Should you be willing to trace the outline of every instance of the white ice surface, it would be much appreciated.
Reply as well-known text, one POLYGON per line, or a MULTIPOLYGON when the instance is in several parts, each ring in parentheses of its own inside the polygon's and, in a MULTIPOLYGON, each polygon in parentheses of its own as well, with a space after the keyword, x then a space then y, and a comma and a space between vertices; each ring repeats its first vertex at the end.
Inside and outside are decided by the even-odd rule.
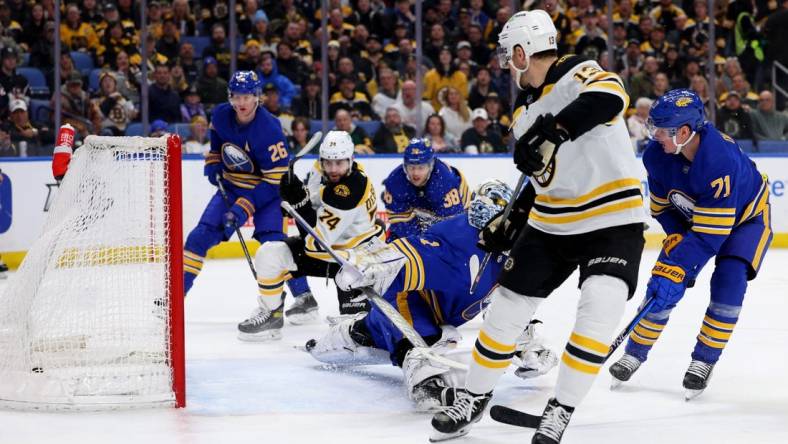
MULTIPOLYGON (((293 347, 325 332, 326 325, 286 326, 283 341, 260 344, 242 343, 236 339, 236 326, 255 306, 255 286, 244 259, 208 262, 186 302, 187 336, 187 408, 95 413, 45 413, 0 411, 0 443, 322 443, 427 443, 430 415, 415 413, 403 393, 400 370, 384 366, 339 370, 326 368, 293 347)), ((739 323, 706 392, 691 402, 684 401, 681 382, 707 304, 710 269, 704 270, 695 289, 688 292, 646 363, 626 386, 613 393, 608 389, 610 377, 605 367, 589 395, 577 410, 564 437, 564 443, 788 443, 788 324, 788 250, 769 251, 759 277, 750 284, 739 323)), ((576 274, 541 306, 538 315, 545 322, 544 335, 548 344, 560 353, 572 327, 578 295, 576 274)), ((557 370, 546 376, 525 382, 508 373, 500 381, 493 401, 539 414, 553 391, 557 370)), ((485 417, 460 443, 529 443, 532 431, 499 424, 485 417)), ((321 306, 321 316, 336 313, 335 292, 327 287, 325 279, 309 279, 321 306)), ((630 303, 621 327, 634 313, 657 252, 647 251, 641 264, 641 289, 630 303)), ((479 320, 460 328, 465 338, 461 347, 469 350, 476 337, 479 320)))

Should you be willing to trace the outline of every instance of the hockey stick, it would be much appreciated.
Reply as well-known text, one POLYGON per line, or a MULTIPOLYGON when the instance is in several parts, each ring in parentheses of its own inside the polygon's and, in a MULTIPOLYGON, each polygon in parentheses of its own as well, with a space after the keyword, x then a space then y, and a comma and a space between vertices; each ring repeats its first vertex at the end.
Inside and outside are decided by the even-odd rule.
POLYGON ((316 145, 320 143, 323 135, 321 131, 316 131, 313 135, 303 148, 296 153, 290 160, 288 166, 288 178, 292 179, 294 164, 301 158, 305 155, 309 153, 316 145))
MULTIPOLYGON (((235 232, 240 242, 243 251, 247 260, 247 261, 256 283, 257 279, 257 274, 250 254, 245 241, 240 230, 240 228, 237 223, 234 223, 235 232)), ((218 172, 216 176, 217 181, 217 185, 222 196, 228 209, 228 211, 231 206, 227 193, 222 182, 221 177, 218 172)))
MULTIPOLYGON (((511 425, 528 428, 538 428, 541 416, 531 414, 500 405, 490 407, 490 416, 495 421, 511 425)), ((605 359, 605 362, 612 355, 640 321, 650 310, 657 300, 653 297, 645 302, 643 306, 631 321, 612 342, 608 353, 605 359)))
MULTIPOLYGON (((392 323, 414 347, 424 348, 428 350, 429 346, 420 335, 394 307, 387 301, 370 288, 366 287, 361 289, 364 294, 392 323)), ((282 201, 282 208, 294 218, 299 225, 310 235, 314 238, 315 242, 329 254, 337 263, 360 279, 363 275, 360 270, 348 261, 329 246, 325 242, 296 210, 288 203, 288 202, 282 201)), ((464 370, 468 369, 467 365, 428 351, 429 359, 446 365, 450 367, 464 370)))
MULTIPOLYGON (((505 229, 505 224, 512 210, 514 203, 521 191, 527 176, 525 173, 521 174, 511 198, 505 208, 502 217, 502 222, 503 226, 499 229, 505 229)), ((484 271, 487 266, 492 255, 492 252, 487 252, 484 257, 480 265, 477 273, 470 288, 469 294, 473 294, 479 283, 484 271)))

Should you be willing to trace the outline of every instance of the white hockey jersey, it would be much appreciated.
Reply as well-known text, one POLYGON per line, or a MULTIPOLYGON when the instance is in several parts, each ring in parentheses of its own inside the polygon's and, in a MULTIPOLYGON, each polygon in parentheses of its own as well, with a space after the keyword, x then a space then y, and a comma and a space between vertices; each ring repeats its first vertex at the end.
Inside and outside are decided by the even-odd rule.
POLYGON ((616 74, 605 72, 596 62, 569 55, 557 60, 547 74, 543 87, 522 92, 514 114, 512 131, 518 140, 532 125, 538 116, 548 113, 556 115, 581 94, 587 92, 602 92, 616 95, 624 101, 623 109, 614 119, 562 144, 542 175, 531 179, 537 193, 527 223, 541 231, 553 234, 564 235, 584 233, 608 227, 645 222, 646 218, 642 196, 638 162, 633 151, 623 115, 629 103, 629 98, 616 74))
MULTIPOLYGON (((319 162, 315 162, 313 170, 308 174, 306 182, 312 205, 318 215, 315 230, 321 239, 338 251, 350 249, 376 238, 382 241, 385 240, 385 230, 375 223, 377 203, 374 187, 359 163, 353 162, 351 174, 343 178, 337 183, 324 182, 319 162)), ((325 261, 333 261, 330 255, 321 248, 310 235, 305 240, 305 252, 308 256, 325 261)))

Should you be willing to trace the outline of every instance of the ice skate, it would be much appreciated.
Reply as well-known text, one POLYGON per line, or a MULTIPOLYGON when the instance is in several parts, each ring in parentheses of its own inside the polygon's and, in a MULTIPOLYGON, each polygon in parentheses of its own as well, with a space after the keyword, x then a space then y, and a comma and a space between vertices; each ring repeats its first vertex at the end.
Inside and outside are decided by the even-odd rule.
POLYGON ((555 398, 551 398, 548 402, 543 414, 536 432, 532 439, 532 444, 559 444, 563 434, 571 418, 574 408, 562 405, 555 398))
POLYGON ((285 317, 292 325, 299 325, 310 324, 318 321, 319 317, 319 307, 317 302, 311 292, 307 292, 297 297, 296 296, 294 302, 290 307, 285 310, 285 317))
POLYGON ((463 436, 468 434, 473 424, 479 421, 492 396, 492 392, 480 395, 475 395, 463 389, 456 390, 456 397, 452 406, 434 415, 431 423, 434 431, 430 437, 430 442, 439 442, 463 436))
POLYGON ((243 341, 254 342, 262 342, 281 339, 282 335, 281 331, 284 323, 283 312, 283 304, 273 311, 261 304, 252 314, 249 318, 238 324, 239 333, 238 338, 243 341))
POLYGON ((640 366, 642 362, 632 355, 624 354, 621 358, 610 367, 609 371, 613 378, 611 382, 611 389, 616 389, 624 382, 628 381, 635 372, 640 366))
POLYGON ((683 386, 685 389, 685 399, 688 401, 693 399, 700 395, 704 391, 707 386, 713 370, 714 365, 697 360, 692 360, 684 377, 683 382, 683 386))

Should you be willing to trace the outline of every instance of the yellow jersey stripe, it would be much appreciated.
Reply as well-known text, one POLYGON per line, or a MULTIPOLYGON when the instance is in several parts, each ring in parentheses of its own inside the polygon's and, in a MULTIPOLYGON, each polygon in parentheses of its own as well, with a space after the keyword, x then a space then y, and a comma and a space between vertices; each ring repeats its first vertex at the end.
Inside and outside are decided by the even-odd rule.
POLYGON ((696 207, 693 209, 693 213, 699 213, 709 215, 729 215, 731 216, 735 215, 736 209, 734 208, 723 208, 701 207, 696 207))
POLYGON ((485 347, 498 353, 512 353, 515 349, 515 344, 507 345, 499 342, 493 339, 487 334, 482 330, 480 330, 479 335, 479 340, 485 347))
POLYGON ((416 249, 411 245, 407 239, 401 239, 401 244, 411 253, 411 257, 415 260, 415 267, 413 271, 413 276, 415 287, 411 290, 419 290, 423 288, 425 282, 424 275, 424 268, 423 261, 420 255, 416 249))
POLYGON ((714 329, 704 324, 701 328, 701 332, 707 336, 713 338, 713 339, 724 340, 726 341, 730 339, 732 332, 722 332, 714 329))
POLYGON ((479 354, 475 348, 472 353, 473 358, 475 362, 482 366, 486 368, 495 369, 500 369, 508 367, 510 363, 510 360, 502 361, 493 361, 479 354))
POLYGON ((406 291, 397 294, 396 299, 397 307, 399 312, 412 327, 413 324, 413 320, 411 312, 408 303, 407 298, 409 293, 406 291))
POLYGON ((659 204, 667 206, 670 205, 670 201, 668 199, 660 197, 652 193, 650 196, 650 199, 655 202, 659 204))
POLYGON ((655 344, 656 340, 657 339, 647 339, 639 335, 633 331, 630 335, 630 339, 635 342, 642 345, 647 345, 647 346, 655 344))
POLYGON ((705 227, 693 226, 692 231, 700 233, 715 235, 724 235, 726 236, 730 234, 731 230, 730 228, 725 229, 721 228, 709 228, 705 227))
POLYGON ((735 327, 736 323, 727 323, 719 321, 709 317, 710 316, 705 316, 703 322, 708 324, 720 330, 725 330, 732 331, 735 327))
POLYGON ((575 214, 563 216, 543 216, 534 209, 530 213, 529 218, 539 222, 558 224, 570 223, 602 215, 639 207, 642 206, 642 200, 638 195, 610 205, 599 207, 575 214))
POLYGON ((601 365, 594 365, 579 361, 571 356, 565 351, 562 357, 562 362, 569 367, 580 372, 594 375, 598 373, 601 368, 601 365))
POLYGON ((601 185, 590 192, 575 198, 558 198, 545 195, 540 195, 536 196, 536 201, 542 204, 549 204, 561 206, 576 206, 592 200, 597 197, 610 192, 617 191, 628 188, 640 187, 640 180, 635 178, 628 178, 614 181, 601 185))
POLYGON ((730 227, 734 225, 735 221, 735 217, 719 216, 709 216, 693 215, 693 223, 697 223, 707 225, 713 225, 726 227, 730 227))
POLYGON ((727 342, 718 342, 711 339, 702 334, 701 334, 697 336, 697 339, 701 342, 710 347, 720 349, 724 348, 727 342))
POLYGON ((753 257, 754 257, 752 265, 757 271, 769 244, 772 232, 770 226, 770 205, 767 203, 763 212, 763 216, 765 228, 762 234, 753 257))
POLYGON ((570 335, 569 342, 576 346, 590 350, 602 355, 606 356, 609 351, 610 346, 591 338, 581 335, 574 332, 570 335))
POLYGON ((639 321, 639 323, 650 329, 662 331, 660 330, 663 330, 665 326, 663 325, 657 324, 650 321, 644 318, 639 321))

